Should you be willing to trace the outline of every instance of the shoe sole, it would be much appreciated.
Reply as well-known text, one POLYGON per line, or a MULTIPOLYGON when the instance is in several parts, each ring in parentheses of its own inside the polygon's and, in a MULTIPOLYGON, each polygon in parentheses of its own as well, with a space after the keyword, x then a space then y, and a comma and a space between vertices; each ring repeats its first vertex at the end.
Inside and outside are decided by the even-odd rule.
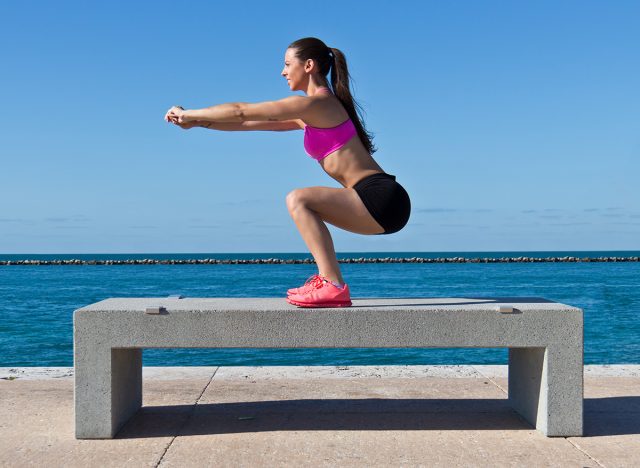
POLYGON ((293 300, 288 297, 287 296, 286 301, 291 304, 299 307, 310 308, 320 308, 343 307, 349 307, 353 304, 351 301, 347 302, 343 301, 328 302, 320 303, 305 303, 293 300))

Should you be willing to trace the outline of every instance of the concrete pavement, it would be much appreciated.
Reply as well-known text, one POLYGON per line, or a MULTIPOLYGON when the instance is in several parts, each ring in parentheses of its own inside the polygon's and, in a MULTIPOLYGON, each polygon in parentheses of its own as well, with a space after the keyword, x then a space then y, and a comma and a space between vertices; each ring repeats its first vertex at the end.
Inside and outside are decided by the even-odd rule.
POLYGON ((545 438, 509 408, 506 399, 506 366, 334 366, 288 367, 208 367, 144 368, 143 408, 113 440, 75 440, 73 424, 73 368, 0 368, 0 466, 254 466, 582 466, 595 467, 640 466, 640 366, 585 366, 585 437, 545 438))

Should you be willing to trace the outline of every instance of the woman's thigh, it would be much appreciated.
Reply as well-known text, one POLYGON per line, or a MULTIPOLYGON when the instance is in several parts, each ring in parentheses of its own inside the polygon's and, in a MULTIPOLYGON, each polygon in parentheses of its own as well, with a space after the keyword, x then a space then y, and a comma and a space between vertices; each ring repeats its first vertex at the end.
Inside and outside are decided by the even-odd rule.
POLYGON ((378 224, 371 215, 354 189, 350 188, 309 187, 295 190, 288 195, 287 204, 290 210, 296 204, 302 204, 315 212, 325 221, 335 226, 348 231, 361 234, 378 234, 384 232, 384 228, 378 224))

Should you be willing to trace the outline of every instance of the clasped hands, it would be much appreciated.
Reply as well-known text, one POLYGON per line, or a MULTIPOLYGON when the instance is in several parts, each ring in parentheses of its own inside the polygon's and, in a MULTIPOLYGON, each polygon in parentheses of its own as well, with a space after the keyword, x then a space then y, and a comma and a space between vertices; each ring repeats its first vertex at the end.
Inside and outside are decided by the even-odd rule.
POLYGON ((185 110, 180 106, 174 106, 169 109, 165 115, 164 120, 170 123, 172 123, 184 129, 189 129, 194 127, 199 126, 200 122, 196 120, 187 121, 185 117, 185 110))

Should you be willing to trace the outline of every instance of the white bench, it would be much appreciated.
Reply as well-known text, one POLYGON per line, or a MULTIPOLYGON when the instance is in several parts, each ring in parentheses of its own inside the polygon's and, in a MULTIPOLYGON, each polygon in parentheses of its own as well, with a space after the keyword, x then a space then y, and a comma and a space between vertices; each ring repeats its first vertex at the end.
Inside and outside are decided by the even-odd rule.
POLYGON ((538 298, 447 298, 411 299, 354 299, 352 307, 335 309, 299 309, 279 298, 110 298, 74 311, 75 419, 76 439, 111 438, 142 405, 142 348, 509 348, 509 373, 508 396, 511 406, 546 436, 579 436, 583 434, 583 314, 581 309, 538 298))

